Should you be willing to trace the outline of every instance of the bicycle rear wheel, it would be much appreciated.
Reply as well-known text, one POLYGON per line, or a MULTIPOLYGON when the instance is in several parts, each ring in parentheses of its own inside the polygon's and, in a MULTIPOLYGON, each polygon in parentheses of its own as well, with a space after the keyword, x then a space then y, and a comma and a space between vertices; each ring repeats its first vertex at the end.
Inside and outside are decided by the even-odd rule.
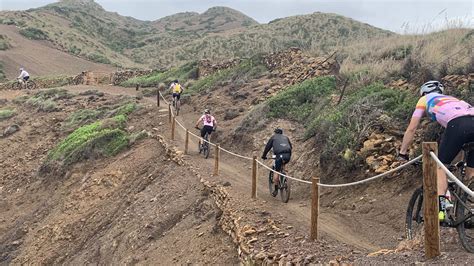
POLYGON ((422 228, 424 220, 423 215, 423 187, 419 187, 421 188, 416 189, 413 194, 409 202, 406 214, 406 239, 410 240, 414 239, 422 234, 422 228))
MULTIPOLYGON (((290 184, 289 180, 285 177, 281 177, 280 180, 281 187, 280 190, 280 194, 282 202, 287 203, 288 203, 290 196, 290 184)), ((283 174, 287 174, 285 173, 283 172, 283 174)))
POLYGON ((27 84, 27 89, 32 90, 36 89, 36 83, 33 81, 28 81, 27 84))
POLYGON ((209 157, 210 150, 209 147, 209 143, 205 142, 204 145, 204 150, 203 148, 204 155, 206 159, 209 157))
MULTIPOLYGON (((467 206, 462 205, 461 203, 457 202, 456 207, 456 220, 461 221, 465 219, 465 221, 457 226, 457 229, 462 246, 469 252, 474 253, 474 217, 472 217, 474 208, 474 198, 469 196, 467 193, 463 192, 460 197, 462 202, 467 206)), ((474 182, 471 182, 468 187, 472 190, 474 190, 474 182)))

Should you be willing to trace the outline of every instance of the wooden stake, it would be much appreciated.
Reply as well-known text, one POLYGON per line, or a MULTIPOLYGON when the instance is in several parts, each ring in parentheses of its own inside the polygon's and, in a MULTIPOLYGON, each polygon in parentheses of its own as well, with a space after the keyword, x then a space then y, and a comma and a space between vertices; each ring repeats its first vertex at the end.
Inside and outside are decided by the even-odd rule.
POLYGON ((160 93, 157 89, 157 107, 160 107, 160 93))
POLYGON ((217 144, 215 146, 215 163, 214 172, 214 176, 217 176, 219 172, 219 156, 220 146, 221 145, 217 144))
POLYGON ((439 220, 438 216, 439 210, 439 203, 437 189, 437 164, 431 157, 430 152, 432 151, 437 154, 437 142, 425 142, 422 144, 423 154, 423 200, 425 239, 424 238, 425 256, 429 259, 436 257, 440 255, 440 241, 439 220))
POLYGON ((171 139, 174 140, 175 140, 175 132, 176 118, 173 118, 172 122, 171 131, 171 139))
POLYGON ((256 198, 257 192, 256 186, 257 184, 257 156, 253 156, 252 171, 252 191, 251 198, 256 198))
POLYGON ((186 129, 185 144, 185 154, 188 154, 189 138, 189 131, 190 130, 186 129))
POLYGON ((313 177, 312 180, 312 195, 311 216, 311 232, 310 236, 312 240, 316 240, 318 237, 318 226, 319 206, 319 188, 318 184, 319 182, 319 178, 317 177, 313 177))
POLYGON ((171 104, 168 104, 169 116, 169 123, 173 122, 172 121, 172 113, 171 104))

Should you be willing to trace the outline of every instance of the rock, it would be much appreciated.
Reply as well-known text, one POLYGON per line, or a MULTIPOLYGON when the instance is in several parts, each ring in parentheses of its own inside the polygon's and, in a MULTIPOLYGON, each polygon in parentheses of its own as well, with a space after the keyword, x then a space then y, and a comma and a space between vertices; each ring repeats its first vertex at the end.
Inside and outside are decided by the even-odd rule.
POLYGON ((256 231, 255 229, 249 229, 243 232, 244 237, 245 236, 248 236, 253 234, 257 232, 256 231))
POLYGON ((263 252, 261 252, 259 253, 255 256, 256 261, 257 260, 262 260, 266 258, 266 254, 263 252))
POLYGON ((223 185, 224 187, 228 187, 231 186, 231 183, 228 181, 224 182, 223 185))
POLYGON ((20 129, 19 125, 13 124, 15 125, 12 125, 6 128, 3 133, 3 137, 6 137, 15 133, 19 131, 20 129))
POLYGON ((239 114, 240 114, 238 109, 229 109, 225 112, 224 119, 225 120, 231 120, 239 116, 239 114))

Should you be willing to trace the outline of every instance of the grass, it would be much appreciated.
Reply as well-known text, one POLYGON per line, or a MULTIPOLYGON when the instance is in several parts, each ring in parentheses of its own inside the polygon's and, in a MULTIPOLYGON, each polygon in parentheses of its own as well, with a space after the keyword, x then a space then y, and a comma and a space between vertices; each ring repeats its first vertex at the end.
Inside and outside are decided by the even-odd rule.
POLYGON ((18 32, 27 38, 35 40, 47 40, 48 38, 48 34, 45 32, 39 29, 32 27, 27 27, 22 29, 18 32))
POLYGON ((91 123, 95 121, 100 118, 103 114, 104 113, 98 110, 87 109, 83 109, 77 111, 73 113, 65 120, 63 125, 61 126, 65 129, 72 129, 85 124, 91 123))
POLYGON ((142 87, 149 87, 156 86, 161 83, 170 84, 173 80, 178 79, 182 84, 189 79, 193 79, 197 77, 197 62, 192 62, 183 65, 179 67, 172 68, 164 72, 159 72, 153 73, 149 75, 138 77, 133 78, 125 81, 119 85, 129 87, 135 87, 138 83, 142 87))
POLYGON ((8 38, 7 37, 7 36, 0 34, 0 50, 6 50, 10 48, 11 48, 11 46, 8 38))
POLYGON ((20 98, 16 99, 16 103, 20 103, 24 102, 28 106, 35 107, 38 111, 49 112, 53 112, 59 109, 57 106, 56 101, 63 99, 69 99, 75 96, 64 89, 60 89, 54 88, 56 89, 51 89, 38 92, 31 97, 27 98, 20 98))
POLYGON ((8 119, 12 117, 16 114, 15 110, 11 109, 0 109, 0 121, 8 119))

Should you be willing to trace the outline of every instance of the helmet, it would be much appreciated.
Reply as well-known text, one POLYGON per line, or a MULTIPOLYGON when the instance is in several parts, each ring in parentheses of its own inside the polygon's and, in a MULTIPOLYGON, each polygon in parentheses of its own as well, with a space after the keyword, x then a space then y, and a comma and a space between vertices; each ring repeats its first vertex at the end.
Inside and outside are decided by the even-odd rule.
POLYGON ((420 87, 420 95, 422 96, 429 93, 433 92, 438 91, 441 93, 445 92, 444 91, 444 86, 441 82, 437 81, 429 81, 425 83, 420 87))
POLYGON ((21 66, 19 70, 22 71, 25 69, 22 67, 21 66))
POLYGON ((206 114, 210 114, 210 110, 209 109, 205 109, 204 112, 206 114))
POLYGON ((277 127, 277 128, 274 129, 274 133, 279 134, 283 134, 283 130, 282 129, 277 127))
POLYGON ((179 81, 177 79, 172 82, 176 83, 179 83, 179 81))

